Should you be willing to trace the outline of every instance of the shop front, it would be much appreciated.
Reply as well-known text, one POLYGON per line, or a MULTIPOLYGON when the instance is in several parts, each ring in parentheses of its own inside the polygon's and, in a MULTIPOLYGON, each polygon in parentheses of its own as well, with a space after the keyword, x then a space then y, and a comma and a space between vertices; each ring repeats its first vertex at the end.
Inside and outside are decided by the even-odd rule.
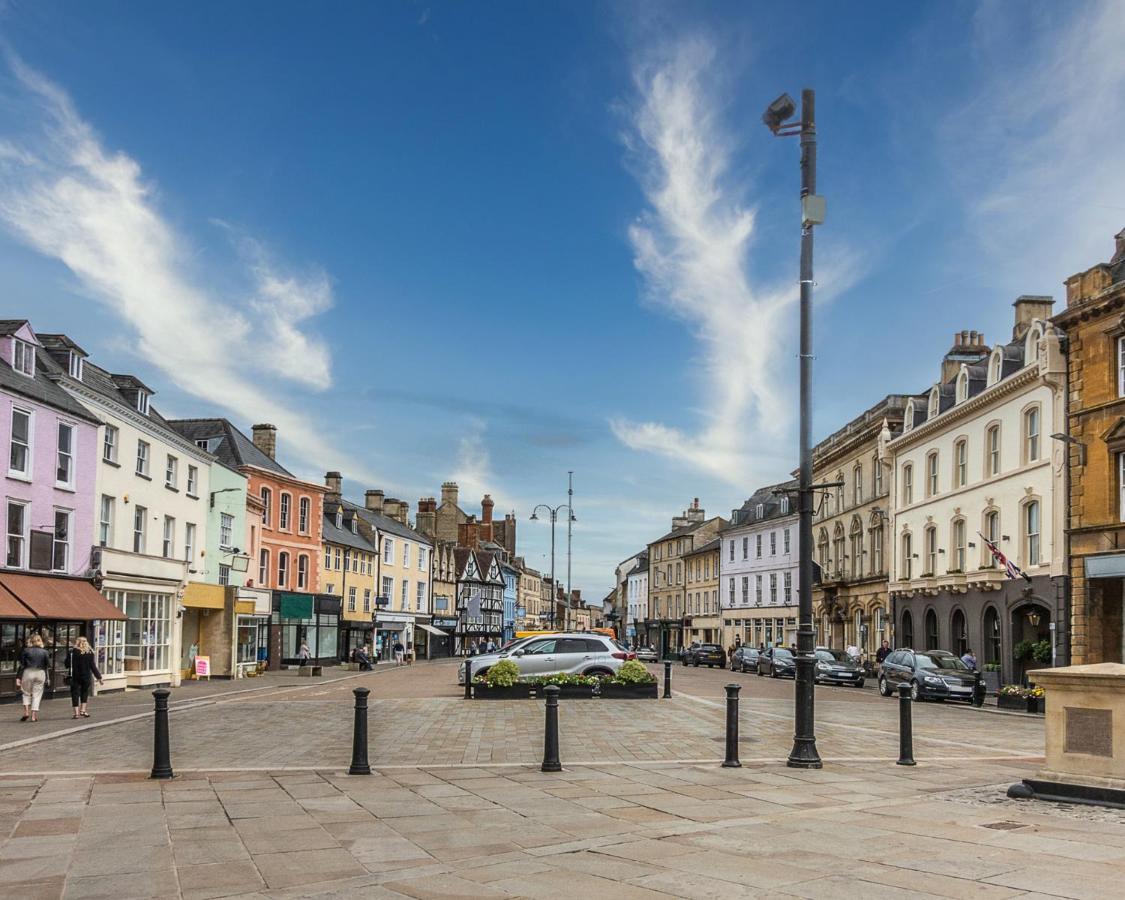
POLYGON ((263 669, 268 665, 271 610, 271 594, 270 590, 240 587, 227 589, 233 592, 236 622, 235 641, 235 663, 234 676, 240 678, 263 669))
POLYGON ((375 627, 373 622, 370 618, 364 619, 349 618, 345 616, 340 622, 340 633, 341 637, 340 658, 345 661, 350 661, 352 652, 359 647, 367 646, 370 652, 374 646, 375 627))
POLYGON ((180 655, 179 667, 182 680, 196 677, 196 658, 203 657, 207 663, 200 672, 207 677, 230 677, 232 673, 232 636, 233 622, 226 595, 227 589, 222 585, 190 582, 185 588, 182 600, 180 655))
POLYGON ((454 635, 457 624, 457 618, 434 616, 429 623, 418 622, 416 636, 418 643, 416 650, 416 659, 436 659, 453 657, 454 635))
POLYGON ((68 651, 80 635, 93 642, 101 623, 119 621, 125 616, 100 594, 90 581, 76 578, 25 573, 3 572, 0 576, 0 698, 11 699, 16 696, 15 680, 20 654, 34 633, 40 635, 51 660, 48 696, 67 690, 64 683, 68 651))
POLYGON ((339 663, 340 599, 329 595, 274 591, 272 599, 272 616, 269 660, 272 668, 282 665, 299 665, 302 645, 308 648, 310 661, 318 665, 335 665, 339 663))
POLYGON ((413 628, 414 620, 412 616, 380 611, 376 613, 375 627, 376 643, 374 650, 377 659, 388 660, 393 659, 393 647, 396 642, 400 642, 407 650, 411 649, 413 642, 413 628))

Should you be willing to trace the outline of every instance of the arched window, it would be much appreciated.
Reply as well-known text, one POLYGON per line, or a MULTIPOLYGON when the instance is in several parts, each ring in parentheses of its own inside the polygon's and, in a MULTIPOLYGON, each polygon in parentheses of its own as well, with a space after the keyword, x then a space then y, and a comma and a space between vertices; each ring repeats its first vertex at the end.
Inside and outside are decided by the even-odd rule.
POLYGON ((834 570, 838 575, 842 576, 845 570, 845 559, 846 553, 845 536, 843 526, 837 522, 834 532, 833 541, 833 552, 834 570))
POLYGON ((873 495, 876 499, 884 494, 884 487, 883 468, 880 462, 877 452, 872 458, 873 484, 873 495))
POLYGON ((267 549, 260 550, 259 571, 259 587, 266 587, 269 585, 270 565, 270 555, 267 549))
POLYGON ((964 655, 968 649, 968 642, 965 619, 964 613, 959 609, 954 611, 951 620, 951 628, 952 648, 954 653, 959 657, 964 655))
POLYGON ((1002 376, 1003 356, 1003 351, 1001 347, 997 347, 990 356, 987 381, 987 386, 990 387, 1000 381, 1002 376))
POLYGON ((271 527, 272 505, 272 491, 267 487, 263 486, 260 491, 260 495, 263 506, 262 517, 262 524, 267 527, 271 527))
POLYGON ((861 465, 857 463, 853 470, 853 501, 856 506, 863 504, 863 474, 861 465))
POLYGON ((903 431, 906 432, 912 430, 915 416, 915 411, 914 400, 910 399, 907 404, 904 416, 903 431))
POLYGON ((997 664, 1001 663, 1001 643, 1000 620, 995 607, 989 606, 985 611, 983 619, 984 659, 985 663, 997 664))
POLYGON ((1038 326, 1034 326, 1029 331, 1026 338, 1025 349, 1025 365, 1037 364, 1039 359, 1039 343, 1042 336, 1042 332, 1038 326))
POLYGON ((908 580, 912 578, 913 561, 912 542, 912 535, 908 532, 903 534, 901 539, 902 549, 902 555, 901 574, 903 580, 908 580))
POLYGON ((955 403, 963 403, 968 397, 969 380, 967 367, 963 366, 958 374, 955 389, 955 403))
POLYGON ((850 534, 851 554, 851 574, 854 579, 863 577, 864 568, 863 564, 864 546, 862 523, 858 517, 853 517, 850 534))
POLYGON ((764 518, 764 504, 760 503, 756 505, 755 517, 758 519, 764 518))
POLYGON ((930 451, 926 458, 926 497, 932 497, 938 493, 938 460, 939 458, 938 451, 930 451))
POLYGON ((820 565, 823 573, 826 574, 828 570, 829 560, 829 538, 826 528, 821 528, 818 539, 818 556, 820 565))
POLYGON ((311 503, 309 498, 303 496, 299 499, 298 512, 298 532, 301 534, 309 534, 311 510, 311 503))
POLYGON ((934 650, 939 649, 939 638, 937 617, 933 608, 926 611, 925 620, 925 648, 928 650, 934 650))
POLYGON ((1041 538, 1040 505, 1039 500, 1031 500, 1024 505, 1023 525, 1024 533, 1024 565, 1029 567, 1039 565, 1041 560, 1041 538))
POLYGON ((883 551, 884 530, 881 523, 870 530, 870 555, 871 561, 870 570, 872 574, 882 574, 884 570, 883 551))
POLYGON ((300 554, 297 559, 297 578, 296 589, 303 590, 307 589, 308 584, 309 564, 310 560, 308 554, 300 554))
POLYGON ((988 476, 995 476, 1000 474, 1001 468, 1000 442, 1001 438, 1001 426, 998 422, 989 426, 986 432, 985 453, 986 451, 985 470, 988 476))
MULTIPOLYGON (((989 541, 998 546, 1001 537, 1000 526, 1000 514, 998 510, 993 509, 985 512, 983 522, 983 535, 989 541)), ((982 567, 991 568, 996 565, 995 560, 986 544, 982 548, 982 567)))
POLYGON ((836 473, 836 480, 839 485, 835 488, 836 504, 836 508, 837 512, 841 512, 845 509, 844 500, 844 475, 842 471, 836 473))
POLYGON ((964 487, 967 483, 967 461, 968 455, 966 438, 961 438, 955 442, 954 446, 953 461, 953 480, 955 488, 964 487))
POLYGON ((951 529, 952 556, 951 560, 953 570, 964 573, 967 569, 966 548, 966 532, 965 521, 962 517, 953 521, 951 529))
POLYGON ((924 539, 925 569, 923 573, 924 576, 932 576, 936 574, 937 568, 937 530, 936 526, 930 525, 924 530, 924 539))
POLYGON ((903 466, 902 473, 902 502, 904 506, 909 505, 913 503, 913 465, 908 463, 903 466))
POLYGON ((1024 463, 1030 463, 1039 459, 1040 447, 1040 408, 1037 404, 1024 411, 1023 420, 1024 452, 1024 463))
POLYGON ((912 613, 908 610, 904 610, 902 614, 900 647, 908 648, 912 648, 914 644, 912 613))
POLYGON ((291 505, 292 499, 291 494, 284 492, 280 493, 279 514, 279 530, 289 530, 291 526, 291 505))
POLYGON ((284 551, 279 553, 278 558, 278 587, 283 588, 288 586, 290 553, 284 551))
POLYGON ((938 416, 940 409, 940 393, 938 387, 935 386, 930 393, 928 403, 927 419, 932 420, 938 416))
POLYGON ((779 501, 780 511, 780 515, 787 515, 789 512, 789 496, 782 496, 779 501))

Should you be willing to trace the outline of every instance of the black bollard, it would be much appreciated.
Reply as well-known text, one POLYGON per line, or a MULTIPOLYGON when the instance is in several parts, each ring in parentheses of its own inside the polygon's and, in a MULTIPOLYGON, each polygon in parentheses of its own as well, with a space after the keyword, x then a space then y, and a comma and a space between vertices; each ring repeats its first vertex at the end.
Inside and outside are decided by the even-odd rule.
POLYGON ((472 665, 471 658, 466 658, 465 663, 465 674, 464 699, 472 699, 472 685, 471 681, 472 677, 472 665))
POLYGON ((556 685, 549 685, 544 689, 546 714, 545 723, 544 756, 540 771, 547 772, 558 772, 562 770, 559 747, 558 720, 558 700, 561 689, 556 685))
POLYGON ((671 698, 671 675, 672 663, 669 661, 664 661, 664 685, 663 698, 671 698))
POLYGON ((721 767, 735 768, 741 766, 738 756, 738 736, 739 732, 738 711, 740 684, 729 684, 725 686, 726 696, 726 757, 721 767))
POLYGON ((369 689, 362 687, 353 688, 355 700, 352 759, 348 772, 349 775, 371 775, 371 769, 368 759, 368 701, 369 689))
POLYGON ((973 698, 972 702, 974 706, 979 708, 983 707, 985 701, 986 689, 980 673, 976 671, 973 692, 973 698))
POLYGON ((909 684, 899 684, 900 714, 900 753, 897 765, 912 766, 916 765, 913 755, 912 746, 912 702, 910 693, 911 689, 909 684))
POLYGON ((167 688, 157 688, 151 693, 155 699, 154 728, 154 760, 150 778, 155 779, 172 779, 174 775, 170 760, 170 753, 168 707, 170 692, 167 688))

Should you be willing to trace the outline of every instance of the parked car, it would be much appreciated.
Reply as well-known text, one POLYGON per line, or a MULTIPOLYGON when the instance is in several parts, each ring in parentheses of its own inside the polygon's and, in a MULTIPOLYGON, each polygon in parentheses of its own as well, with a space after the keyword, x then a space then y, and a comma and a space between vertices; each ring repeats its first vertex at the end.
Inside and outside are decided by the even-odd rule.
POLYGON ((683 664, 698 667, 702 664, 712 668, 717 666, 721 668, 725 667, 726 661, 726 652, 719 644, 694 642, 687 650, 683 664))
POLYGON ((879 680, 879 691, 882 696, 889 697, 895 694, 900 684, 909 684, 912 700, 933 699, 937 700, 956 699, 971 702, 976 676, 954 653, 938 650, 921 651, 910 649, 897 649, 884 660, 879 680))
POLYGON ((863 688, 865 672, 861 664, 854 658, 843 651, 822 647, 816 649, 816 665, 814 671, 814 680, 818 683, 853 685, 853 686, 863 688))
MULTIPOLYGON (((624 662, 636 658, 635 654, 608 636, 586 632, 582 633, 562 633, 555 635, 536 635, 502 653, 487 654, 471 658, 473 677, 485 674, 491 666, 502 659, 510 659, 519 667, 521 678, 555 674, 576 674, 600 676, 613 676, 624 662)), ((459 667, 458 682, 463 685, 465 664, 459 667)))
POLYGON ((740 672, 745 673, 749 671, 757 671, 759 652, 756 648, 746 645, 739 645, 730 658, 730 667, 731 671, 740 672))
POLYGON ((790 677, 795 678, 796 670, 796 661, 794 655, 789 649, 782 647, 771 647, 759 654, 757 665, 757 674, 761 676, 768 675, 775 678, 780 677, 790 677))
MULTIPOLYGON (((468 661, 472 663, 472 669, 474 677, 484 671, 500 659, 508 658, 511 652, 545 635, 540 634, 512 640, 500 649, 491 653, 479 653, 470 657, 468 661)), ((464 686, 465 661, 458 666, 458 684, 464 686)))
POLYGON ((651 647, 642 647, 635 649, 636 657, 639 661, 655 663, 659 661, 658 655, 654 648, 650 646, 651 647))

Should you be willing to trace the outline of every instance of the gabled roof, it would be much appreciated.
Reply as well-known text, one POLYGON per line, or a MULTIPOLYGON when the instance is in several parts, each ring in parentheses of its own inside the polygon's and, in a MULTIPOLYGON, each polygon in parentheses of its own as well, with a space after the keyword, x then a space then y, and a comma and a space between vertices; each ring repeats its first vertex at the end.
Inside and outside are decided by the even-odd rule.
POLYGON ((322 537, 323 541, 350 547, 366 552, 378 553, 376 546, 361 533, 353 533, 348 523, 350 517, 345 513, 344 520, 344 526, 338 528, 335 523, 337 509, 339 504, 330 502, 326 502, 324 506, 323 526, 322 537))
POLYGON ((5 361, 0 358, 0 390, 46 405, 72 416, 94 424, 99 424, 99 419, 75 399, 57 383, 58 366, 46 352, 35 352, 35 377, 29 378, 17 372, 5 361))
POLYGON ((13 334, 23 326, 29 324, 27 319, 2 319, 0 322, 0 335, 6 336, 13 334))
POLYGON ((474 551, 467 548, 456 547, 454 553, 457 577, 461 578, 467 567, 470 556, 473 557, 482 580, 486 580, 494 559, 492 554, 482 551, 474 551))
POLYGON ((293 474, 254 445, 253 441, 244 434, 225 418, 210 418, 206 419, 181 419, 168 421, 167 425, 192 442, 209 440, 209 452, 229 467, 251 466, 294 478, 293 474))
POLYGON ((345 499, 342 502, 346 512, 353 512, 359 515, 361 519, 380 531, 430 546, 435 542, 430 538, 392 518, 373 511, 361 505, 345 499))

